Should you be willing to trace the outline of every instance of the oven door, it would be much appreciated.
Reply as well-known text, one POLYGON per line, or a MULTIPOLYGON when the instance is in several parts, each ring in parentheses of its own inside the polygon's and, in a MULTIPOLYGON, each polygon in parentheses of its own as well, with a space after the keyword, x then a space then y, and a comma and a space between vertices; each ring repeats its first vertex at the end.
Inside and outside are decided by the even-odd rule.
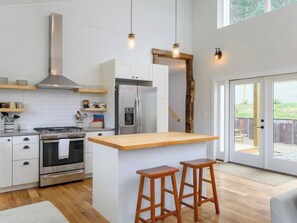
POLYGON ((72 170, 80 169, 84 169, 84 138, 74 138, 70 139, 69 146, 69 157, 64 159, 59 159, 59 140, 41 140, 40 151, 40 174, 44 174, 53 173, 72 170))

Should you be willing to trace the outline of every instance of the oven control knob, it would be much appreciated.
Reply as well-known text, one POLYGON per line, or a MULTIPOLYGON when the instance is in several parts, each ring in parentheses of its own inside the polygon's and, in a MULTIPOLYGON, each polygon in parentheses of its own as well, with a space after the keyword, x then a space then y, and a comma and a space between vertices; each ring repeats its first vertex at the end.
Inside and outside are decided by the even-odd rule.
POLYGON ((102 133, 98 133, 98 136, 102 136, 102 133))

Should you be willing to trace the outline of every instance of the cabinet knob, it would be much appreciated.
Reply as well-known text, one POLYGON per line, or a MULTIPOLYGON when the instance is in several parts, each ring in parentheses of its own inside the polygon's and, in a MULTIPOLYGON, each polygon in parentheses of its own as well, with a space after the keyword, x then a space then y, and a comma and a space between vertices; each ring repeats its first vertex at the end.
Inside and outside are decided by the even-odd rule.
POLYGON ((12 141, 9 139, 7 139, 7 141, 12 141))
POLYGON ((98 133, 98 136, 102 136, 102 133, 98 133))
POLYGON ((31 148, 27 145, 26 145, 22 148, 24 149, 28 149, 31 148))
POLYGON ((22 164, 25 166, 31 164, 27 161, 26 161, 22 164))
POLYGON ((135 76, 132 76, 132 78, 135 78, 135 76))
POLYGON ((31 140, 27 137, 26 137, 22 140, 24 141, 28 141, 31 140))
POLYGON ((136 79, 138 79, 138 76, 136 76, 136 79))

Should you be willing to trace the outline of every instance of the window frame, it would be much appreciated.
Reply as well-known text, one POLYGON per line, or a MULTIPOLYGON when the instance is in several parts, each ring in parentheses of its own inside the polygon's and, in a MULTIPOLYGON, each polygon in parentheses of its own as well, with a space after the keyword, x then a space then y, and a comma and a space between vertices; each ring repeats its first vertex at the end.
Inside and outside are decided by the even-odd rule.
MULTIPOLYGON (((223 27, 238 23, 238 22, 230 24, 230 0, 217 0, 217 7, 218 11, 217 16, 217 28, 223 28, 223 27)), ((272 10, 272 5, 271 0, 264 0, 264 13, 268 12, 275 10, 275 9, 272 10)), ((244 19, 240 21, 243 21, 247 19, 244 19)), ((291 4, 293 4, 292 2, 291 4)), ((288 5, 290 5, 289 3, 288 5)))

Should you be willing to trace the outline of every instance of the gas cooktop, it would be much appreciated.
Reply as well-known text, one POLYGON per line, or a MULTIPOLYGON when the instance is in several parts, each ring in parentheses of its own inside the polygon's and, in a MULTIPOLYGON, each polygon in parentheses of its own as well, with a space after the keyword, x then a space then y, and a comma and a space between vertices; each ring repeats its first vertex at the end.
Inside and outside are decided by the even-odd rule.
POLYGON ((64 133, 81 132, 82 130, 82 129, 78 127, 74 126, 68 126, 64 127, 52 127, 38 128, 34 128, 34 130, 41 133, 41 134, 58 133, 64 133))

